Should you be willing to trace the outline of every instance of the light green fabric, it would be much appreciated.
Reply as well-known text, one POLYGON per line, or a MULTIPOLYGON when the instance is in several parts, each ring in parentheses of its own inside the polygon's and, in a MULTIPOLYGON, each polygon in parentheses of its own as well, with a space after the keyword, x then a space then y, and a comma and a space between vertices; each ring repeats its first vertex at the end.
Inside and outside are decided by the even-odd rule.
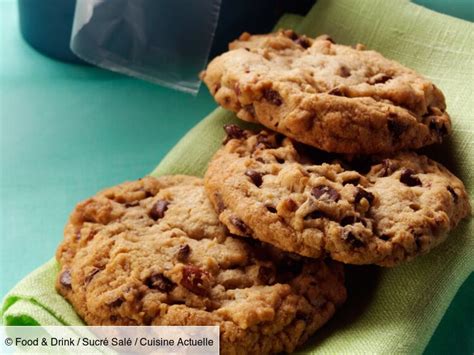
MULTIPOLYGON (((445 93, 454 128, 454 135, 442 146, 426 150, 430 156, 446 164, 461 177, 470 191, 474 188, 473 172, 474 118, 473 84, 474 28, 473 24, 436 13, 404 1, 342 0, 320 0, 303 20, 296 16, 286 16, 278 27, 293 27, 309 36, 328 32, 338 43, 362 42, 368 46, 419 71, 432 79, 445 93)), ((324 353, 421 353, 459 287, 474 268, 473 218, 462 222, 445 243, 431 253, 412 262, 393 269, 370 267, 348 267, 347 279, 350 295, 347 303, 330 323, 317 334, 303 350, 324 353)), ((54 280, 57 270, 56 261, 52 260, 28 276, 13 289, 4 300, 2 318, 4 324, 78 325, 82 323, 70 306, 54 290, 54 280)), ((193 129, 182 139, 153 172, 154 176, 178 173, 202 175, 210 158, 219 145, 223 136, 222 124, 237 121, 234 115, 218 108, 193 129)))

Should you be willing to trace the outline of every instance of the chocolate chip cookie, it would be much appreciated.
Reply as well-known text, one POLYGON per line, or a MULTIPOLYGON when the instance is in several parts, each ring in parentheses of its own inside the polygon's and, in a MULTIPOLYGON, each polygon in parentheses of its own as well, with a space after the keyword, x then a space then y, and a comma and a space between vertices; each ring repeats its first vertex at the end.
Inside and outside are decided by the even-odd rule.
POLYGON ((149 177, 110 188, 77 205, 65 229, 65 238, 57 252, 57 259, 62 266, 57 281, 57 290, 70 301, 80 316, 90 325, 220 325, 222 353, 262 353, 292 351, 328 320, 346 297, 342 265, 331 260, 315 260, 288 253, 256 240, 232 236, 220 222, 205 194, 202 179, 184 176, 171 176, 156 179, 149 177))
POLYGON ((370 154, 394 152, 403 149, 413 149, 439 142, 451 132, 451 122, 447 113, 443 94, 433 83, 414 71, 373 51, 367 50, 361 45, 353 47, 335 44, 328 36, 321 36, 314 39, 298 35, 289 29, 272 34, 252 36, 245 32, 237 41, 230 44, 230 50, 212 60, 201 76, 217 102, 225 108, 236 112, 238 117, 244 120, 259 123, 296 140, 329 152, 359 154, 370 154))
POLYGON ((384 266, 392 266, 426 252, 441 243, 461 219, 470 213, 469 200, 463 183, 444 167, 424 156, 411 152, 401 152, 390 156, 348 160, 338 155, 326 153, 295 142, 279 134, 266 131, 256 133, 242 130, 235 125, 225 127, 228 134, 225 146, 218 151, 209 165, 205 178, 205 185, 209 196, 221 220, 233 234, 254 237, 284 250, 315 258, 328 254, 335 260, 353 264, 376 264, 384 266))

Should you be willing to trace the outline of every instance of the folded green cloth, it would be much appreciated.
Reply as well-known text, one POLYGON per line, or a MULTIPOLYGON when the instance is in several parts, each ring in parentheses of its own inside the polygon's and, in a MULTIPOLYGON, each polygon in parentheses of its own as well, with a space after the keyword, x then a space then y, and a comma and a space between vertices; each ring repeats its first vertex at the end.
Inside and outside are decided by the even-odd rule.
MULTIPOLYGON (((441 146, 426 150, 431 157, 441 161, 462 178, 470 191, 474 186, 474 162, 472 158, 474 141, 473 126, 474 109, 472 75, 474 52, 474 26, 470 23, 433 12, 405 1, 343 0, 320 0, 305 18, 285 16, 279 26, 292 28, 309 35, 328 33, 339 43, 362 43, 430 77, 445 92, 454 127, 454 135, 441 146)), ((429 254, 399 267, 391 269, 372 267, 349 267, 347 276, 350 293, 348 301, 332 321, 315 336, 303 350, 325 353, 421 353, 459 287, 474 268, 474 227, 471 219, 462 222, 445 243, 429 254)), ((58 268, 56 261, 52 260, 22 280, 5 298, 2 309, 2 322, 7 325, 77 325, 83 324, 70 305, 54 291, 54 281, 58 268)), ((222 124, 238 121, 233 114, 218 108, 194 128, 180 141, 151 174, 155 176, 179 173, 195 175, 202 175, 211 156, 219 146, 223 136, 222 124)))

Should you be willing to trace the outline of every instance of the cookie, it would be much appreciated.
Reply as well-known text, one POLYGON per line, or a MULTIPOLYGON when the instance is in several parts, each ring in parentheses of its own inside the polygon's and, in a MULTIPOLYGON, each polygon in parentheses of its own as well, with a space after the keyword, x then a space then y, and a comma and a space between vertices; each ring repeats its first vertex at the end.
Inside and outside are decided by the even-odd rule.
POLYGON ((451 132, 451 122, 447 113, 443 94, 433 83, 414 71, 384 57, 375 51, 365 50, 361 44, 354 48, 336 44, 327 36, 321 36, 314 39, 297 35, 292 31, 286 30, 272 34, 252 36, 245 32, 237 41, 230 44, 230 50, 212 60, 201 76, 215 99, 221 106, 234 112, 243 120, 260 123, 270 129, 281 133, 298 141, 329 152, 359 154, 373 154, 393 152, 404 149, 413 149, 439 142, 451 132))
POLYGON ((233 234, 253 237, 290 252, 317 258, 329 254, 332 259, 352 264, 377 264, 383 266, 393 266, 427 252, 445 240, 448 232, 464 217, 470 213, 469 200, 463 183, 444 167, 424 156, 411 152, 401 152, 390 156, 348 160, 297 143, 279 134, 262 131, 257 134, 232 125, 225 127, 228 134, 227 143, 218 151, 209 165, 205 178, 205 185, 209 196, 221 220, 233 234))
POLYGON ((250 353, 291 352, 329 319, 346 297, 342 264, 329 260, 313 260, 281 251, 267 244, 248 238, 233 237, 220 222, 205 194, 202 179, 182 175, 156 178, 149 177, 110 188, 77 205, 65 229, 65 238, 57 252, 57 259, 62 267, 57 280, 57 290, 68 299, 88 325, 219 325, 221 333, 221 353, 250 353))

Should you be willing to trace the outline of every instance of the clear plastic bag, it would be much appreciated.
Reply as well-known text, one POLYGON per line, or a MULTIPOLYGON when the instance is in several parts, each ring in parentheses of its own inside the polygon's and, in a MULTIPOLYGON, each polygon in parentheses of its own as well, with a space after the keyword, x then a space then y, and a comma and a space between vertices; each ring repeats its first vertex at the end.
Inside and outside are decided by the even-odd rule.
POLYGON ((143 79, 162 85, 194 94, 199 90, 200 82, 198 74, 205 67, 212 44, 218 21, 221 4, 220 0, 77 0, 73 29, 71 39, 71 49, 77 56, 97 66, 143 79))

